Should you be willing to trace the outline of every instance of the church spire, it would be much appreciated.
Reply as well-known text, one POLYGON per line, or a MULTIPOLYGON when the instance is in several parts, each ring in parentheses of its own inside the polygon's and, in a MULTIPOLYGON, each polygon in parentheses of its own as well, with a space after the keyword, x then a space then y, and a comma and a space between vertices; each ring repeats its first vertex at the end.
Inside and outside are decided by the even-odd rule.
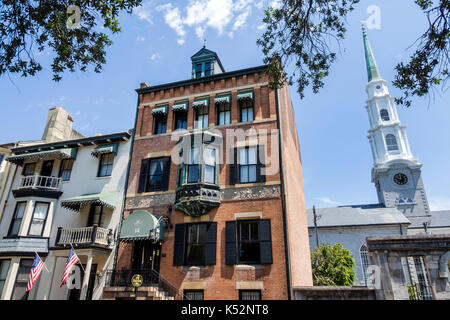
POLYGON ((381 79, 372 49, 369 42, 365 28, 364 24, 362 27, 363 31, 363 37, 365 53, 366 64, 368 76, 368 82, 370 82, 373 80, 379 80, 381 79))

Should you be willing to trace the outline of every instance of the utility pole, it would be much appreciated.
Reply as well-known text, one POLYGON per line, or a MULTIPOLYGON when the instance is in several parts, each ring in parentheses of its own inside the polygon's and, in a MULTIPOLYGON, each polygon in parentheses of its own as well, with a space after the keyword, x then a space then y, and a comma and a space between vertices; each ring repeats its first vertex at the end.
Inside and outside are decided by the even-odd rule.
MULTIPOLYGON (((315 206, 313 206, 314 223, 315 234, 316 238, 316 245, 318 248, 319 244, 319 238, 317 224, 317 217, 316 213, 315 206)), ((319 217, 320 219, 320 216, 319 217)))

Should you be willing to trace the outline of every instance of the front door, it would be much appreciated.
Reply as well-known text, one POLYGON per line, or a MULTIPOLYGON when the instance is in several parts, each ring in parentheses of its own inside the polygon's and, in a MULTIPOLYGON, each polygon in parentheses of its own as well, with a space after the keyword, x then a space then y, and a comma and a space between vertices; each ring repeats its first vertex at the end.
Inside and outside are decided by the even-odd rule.
POLYGON ((133 260, 132 265, 133 269, 138 270, 156 270, 159 274, 160 262, 161 245, 153 243, 147 239, 142 241, 135 241, 134 244, 133 260))

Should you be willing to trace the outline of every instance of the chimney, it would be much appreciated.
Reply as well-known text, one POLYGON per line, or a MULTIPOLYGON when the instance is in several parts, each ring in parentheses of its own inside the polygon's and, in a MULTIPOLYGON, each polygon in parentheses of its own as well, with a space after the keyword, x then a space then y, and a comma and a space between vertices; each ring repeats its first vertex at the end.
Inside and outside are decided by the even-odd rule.
POLYGON ((74 119, 64 108, 60 107, 51 107, 49 111, 42 139, 47 142, 53 142, 57 141, 68 140, 72 138, 73 132, 72 128, 74 119))

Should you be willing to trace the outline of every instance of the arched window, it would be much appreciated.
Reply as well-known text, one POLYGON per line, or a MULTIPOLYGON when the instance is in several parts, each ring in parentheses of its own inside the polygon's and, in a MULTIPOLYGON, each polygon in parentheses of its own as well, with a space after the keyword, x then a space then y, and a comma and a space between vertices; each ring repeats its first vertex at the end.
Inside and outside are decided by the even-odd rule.
POLYGON ((365 282, 365 283, 367 287, 368 273, 369 262, 368 259, 368 252, 367 247, 364 243, 360 248, 360 252, 361 264, 365 282))
POLYGON ((398 150, 398 147, 396 139, 394 135, 390 134, 389 134, 385 137, 387 148, 387 150, 390 151, 398 150))
POLYGON ((389 121, 390 119, 388 111, 386 109, 382 109, 381 111, 380 109, 380 116, 383 121, 389 121))

